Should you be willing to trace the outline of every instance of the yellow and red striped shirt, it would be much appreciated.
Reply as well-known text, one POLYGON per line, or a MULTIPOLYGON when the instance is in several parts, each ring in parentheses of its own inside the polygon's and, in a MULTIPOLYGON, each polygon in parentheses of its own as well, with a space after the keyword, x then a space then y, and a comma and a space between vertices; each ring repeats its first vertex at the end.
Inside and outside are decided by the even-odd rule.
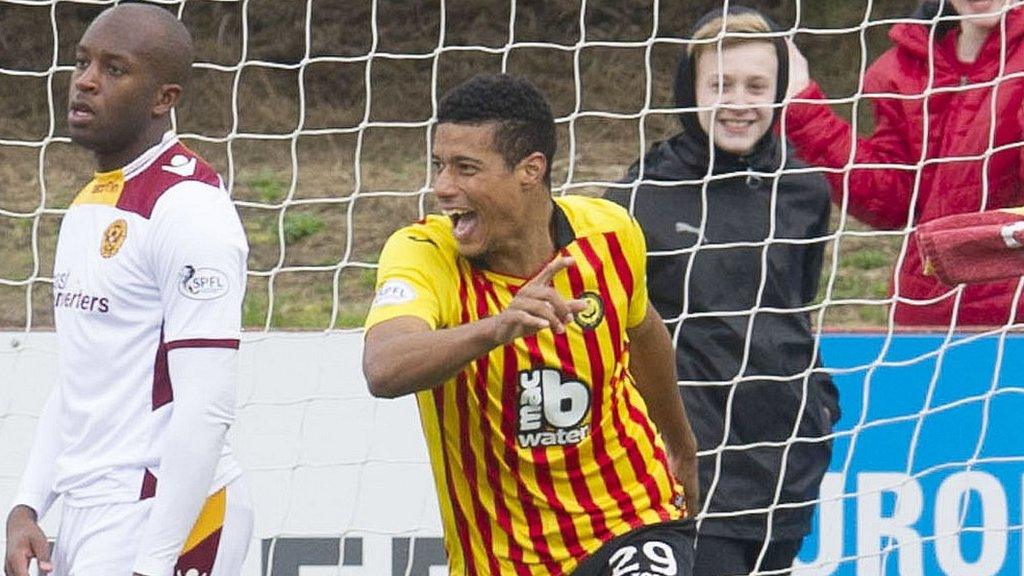
MULTIPOLYGON (((644 239, 638 226, 622 208, 601 199, 564 196, 553 201, 558 252, 574 257, 575 264, 554 276, 553 287, 566 298, 585 298, 590 306, 560 335, 548 329, 498 348, 472 362, 441 387, 416 394, 440 503, 451 575, 530 575, 567 574, 606 541, 639 526, 681 518, 685 512, 675 505, 683 491, 668 472, 664 447, 628 371, 629 345, 626 330, 642 322, 647 310, 644 239)), ((399 316, 416 316, 440 330, 501 313, 526 280, 478 269, 459 255, 448 218, 430 216, 393 234, 381 254, 377 295, 366 323, 367 328, 399 316)))

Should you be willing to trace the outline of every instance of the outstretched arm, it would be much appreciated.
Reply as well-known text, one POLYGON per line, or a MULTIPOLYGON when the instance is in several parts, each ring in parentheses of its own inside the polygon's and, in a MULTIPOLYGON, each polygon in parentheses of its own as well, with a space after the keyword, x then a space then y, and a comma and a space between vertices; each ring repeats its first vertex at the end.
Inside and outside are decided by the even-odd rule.
POLYGON ((538 275, 520 289, 507 308, 495 316, 451 328, 432 330, 426 321, 414 316, 399 316, 369 328, 364 343, 363 368, 371 393, 378 397, 396 397, 440 386, 470 362, 497 347, 548 328, 561 333, 575 312, 583 311, 585 304, 581 301, 563 299, 550 284, 555 274, 573 264, 572 258, 556 257, 538 275))
MULTIPOLYGON (((910 150, 911 138, 922 136, 907 134, 907 123, 900 99, 871 97, 874 115, 874 132, 868 137, 859 137, 849 122, 840 117, 824 102, 816 102, 827 98, 819 86, 809 78, 807 61, 790 41, 790 82, 786 97, 803 101, 788 103, 783 114, 782 129, 800 157, 812 165, 835 169, 845 169, 850 163, 882 165, 878 167, 850 169, 826 174, 833 189, 833 199, 838 205, 848 198, 849 213, 876 228, 893 229, 905 226, 912 211, 911 201, 915 170, 904 168, 888 168, 883 165, 909 166, 919 161, 910 150)), ((894 93, 895 88, 881 69, 873 66, 865 75, 864 94, 894 93)))
POLYGON ((630 340, 630 362, 629 369, 646 404, 650 417, 657 427, 665 443, 671 471, 684 486, 687 509, 691 515, 698 513, 700 500, 696 452, 697 446, 680 394, 678 386, 674 352, 669 335, 658 312, 649 303, 646 316, 640 324, 627 330, 630 340))

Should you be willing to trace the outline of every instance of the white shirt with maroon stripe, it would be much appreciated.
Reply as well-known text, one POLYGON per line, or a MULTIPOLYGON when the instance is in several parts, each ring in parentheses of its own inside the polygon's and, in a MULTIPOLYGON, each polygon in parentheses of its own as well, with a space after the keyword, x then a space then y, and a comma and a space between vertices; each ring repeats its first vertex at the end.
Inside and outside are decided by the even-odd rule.
MULTIPOLYGON (((39 425, 41 438, 51 434, 50 440, 37 440, 16 503, 32 506, 41 516, 57 494, 64 495, 66 505, 84 506, 137 500, 151 496, 160 476, 160 450, 174 404, 174 387, 167 368, 167 350, 189 347, 237 348, 240 336, 241 304, 245 292, 247 245, 242 225, 218 174, 168 132, 161 142, 120 170, 99 174, 76 198, 62 221, 53 273, 53 298, 59 349, 59 382, 39 425)), ((209 492, 214 492, 241 473, 225 442, 209 492)))

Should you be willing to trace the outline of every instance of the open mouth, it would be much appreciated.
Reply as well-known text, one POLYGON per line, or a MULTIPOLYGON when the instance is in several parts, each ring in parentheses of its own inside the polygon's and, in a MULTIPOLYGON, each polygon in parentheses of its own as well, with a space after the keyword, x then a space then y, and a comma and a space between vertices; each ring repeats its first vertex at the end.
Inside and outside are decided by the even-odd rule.
POLYGON ((95 114, 94 110, 87 104, 77 101, 71 103, 68 110, 68 119, 70 124, 82 124, 94 118, 95 114))
POLYGON ((475 212, 467 209, 448 209, 443 211, 443 214, 450 218, 453 224, 453 234, 457 240, 462 241, 468 238, 474 230, 478 221, 477 216, 475 212))
POLYGON ((968 4, 974 13, 979 14, 992 13, 997 11, 1001 7, 1001 3, 990 0, 968 0, 968 4))
POLYGON ((746 131, 754 125, 754 119, 745 120, 747 119, 718 118, 718 123, 729 132, 741 133, 746 131))

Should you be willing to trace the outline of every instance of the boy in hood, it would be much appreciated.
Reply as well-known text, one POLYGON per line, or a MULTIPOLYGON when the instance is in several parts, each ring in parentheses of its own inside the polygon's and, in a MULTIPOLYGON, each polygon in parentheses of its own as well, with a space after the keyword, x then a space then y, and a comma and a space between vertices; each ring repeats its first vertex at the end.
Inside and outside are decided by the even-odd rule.
POLYGON ((829 219, 828 185, 823 177, 784 155, 782 144, 773 131, 787 87, 788 61, 785 41, 767 34, 777 30, 766 17, 751 9, 733 6, 725 15, 720 9, 705 15, 695 26, 689 51, 680 59, 675 91, 684 131, 657 145, 628 171, 624 186, 611 189, 606 196, 631 210, 642 226, 649 250, 647 266, 650 299, 673 333, 681 390, 698 442, 701 493, 707 495, 700 514, 694 574, 730 575, 789 568, 810 526, 813 509, 831 454, 830 431, 839 414, 836 388, 822 370, 808 311, 817 289, 829 219))

